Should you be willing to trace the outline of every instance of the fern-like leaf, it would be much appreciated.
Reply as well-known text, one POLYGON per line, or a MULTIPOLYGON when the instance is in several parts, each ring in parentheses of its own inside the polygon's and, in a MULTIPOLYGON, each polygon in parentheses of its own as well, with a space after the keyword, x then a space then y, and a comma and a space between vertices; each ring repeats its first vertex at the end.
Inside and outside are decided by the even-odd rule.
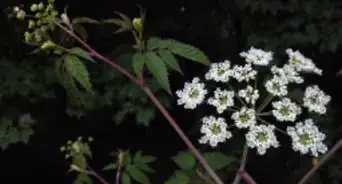
POLYGON ((168 78, 168 74, 166 66, 162 60, 156 53, 152 52, 146 52, 144 56, 146 57, 146 63, 148 68, 151 73, 156 79, 161 86, 170 94, 171 94, 171 91, 169 82, 168 78))
POLYGON ((76 47, 75 47, 71 49, 70 48, 70 53, 77 56, 91 61, 95 61, 88 52, 87 52, 80 48, 76 47))
POLYGON ((140 53, 136 53, 133 57, 133 64, 132 62, 133 68, 135 72, 138 77, 140 76, 143 70, 144 62, 144 58, 143 54, 139 52, 140 53))
POLYGON ((87 91, 91 92, 92 90, 92 85, 90 81, 89 74, 86 67, 83 62, 78 59, 79 58, 73 55, 67 55, 65 59, 65 65, 66 69, 71 76, 75 78, 75 80, 81 84, 87 91))
POLYGON ((72 22, 74 24, 82 24, 86 23, 91 24, 98 24, 102 23, 98 21, 87 17, 76 17, 78 18, 74 18, 72 22))
POLYGON ((159 50, 158 53, 159 55, 166 64, 168 66, 172 69, 182 74, 183 74, 178 62, 174 56, 173 57, 172 53, 166 50, 159 50))
POLYGON ((172 39, 165 40, 166 44, 167 43, 168 50, 177 55, 181 56, 190 60, 198 62, 206 65, 210 65, 211 62, 210 61, 204 53, 199 49, 188 44, 183 43, 172 39))

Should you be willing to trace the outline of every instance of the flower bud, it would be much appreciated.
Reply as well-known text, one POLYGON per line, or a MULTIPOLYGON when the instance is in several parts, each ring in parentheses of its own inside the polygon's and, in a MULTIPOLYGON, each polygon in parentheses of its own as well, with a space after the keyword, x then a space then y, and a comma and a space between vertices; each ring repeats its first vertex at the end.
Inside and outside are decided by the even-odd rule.
POLYGON ((39 12, 35 14, 35 18, 39 19, 40 17, 41 19, 41 15, 42 16, 40 12, 39 12))
POLYGON ((62 15, 61 13, 61 16, 62 22, 66 24, 66 25, 70 25, 70 21, 68 17, 64 12, 62 15))
POLYGON ((40 46, 41 50, 45 50, 48 49, 55 47, 55 43, 49 40, 45 42, 41 45, 41 48, 40 46))
POLYGON ((24 33, 25 41, 28 42, 32 39, 32 34, 30 32, 26 32, 24 33))
POLYGON ((84 171, 81 169, 81 168, 74 164, 73 163, 70 167, 70 169, 75 171, 82 172, 84 171))
POLYGON ((38 5, 36 4, 32 4, 30 8, 31 11, 34 12, 38 10, 38 5))
POLYGON ((133 24, 134 29, 138 31, 140 34, 142 32, 143 28, 143 23, 141 18, 134 18, 132 22, 133 24))
POLYGON ((17 6, 16 5, 13 9, 13 12, 17 12, 15 13, 19 12, 20 8, 17 6))
POLYGON ((42 38, 39 33, 35 33, 34 36, 35 41, 38 43, 42 41, 42 38))
POLYGON ((16 17, 18 18, 16 19, 23 20, 25 18, 26 14, 26 12, 22 10, 19 10, 17 13, 16 17))
POLYGON ((33 29, 35 26, 35 22, 33 20, 29 20, 29 24, 28 27, 29 29, 33 29))
POLYGON ((43 10, 45 6, 44 5, 43 3, 39 3, 38 8, 39 10, 43 10))

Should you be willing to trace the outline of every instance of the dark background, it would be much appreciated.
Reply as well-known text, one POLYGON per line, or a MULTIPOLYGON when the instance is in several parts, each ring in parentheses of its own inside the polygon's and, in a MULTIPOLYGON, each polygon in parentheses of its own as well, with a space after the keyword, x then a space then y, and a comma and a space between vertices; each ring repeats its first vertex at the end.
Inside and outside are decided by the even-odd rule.
MULTIPOLYGON (((109 1, 103 0, 89 1, 75 0, 71 1, 57 0, 56 4, 60 9, 69 4, 69 17, 86 16, 96 19, 102 19, 115 16, 114 9, 132 17, 140 16, 137 4, 147 9, 146 34, 167 38, 173 38, 195 46, 204 51, 212 61, 219 61, 225 59, 233 60, 237 58, 240 51, 253 45, 281 52, 288 47, 299 49, 307 56, 313 59, 319 67, 323 69, 324 76, 320 78, 309 78, 327 92, 332 96, 331 108, 337 112, 330 117, 329 130, 334 130, 329 139, 329 147, 338 140, 341 129, 340 117, 341 97, 341 78, 335 74, 340 70, 341 63, 340 58, 341 54, 340 43, 342 39, 342 12, 342 7, 340 1, 262 1, 254 2, 245 0, 239 1, 207 0, 185 1, 164 1, 160 0, 150 1, 139 1, 125 0, 109 1), (330 17, 325 17, 324 13, 332 8, 330 17), (308 5, 312 9, 305 10, 308 5)), ((158 115, 148 128, 134 124, 134 119, 128 118, 123 125, 117 127, 103 109, 95 110, 80 120, 67 115, 63 112, 67 103, 62 89, 56 85, 58 99, 35 104, 22 106, 36 116, 44 116, 37 127, 34 135, 28 145, 19 144, 11 146, 0 153, 0 183, 71 183, 75 177, 71 174, 66 174, 68 165, 58 148, 68 140, 73 139, 79 135, 86 136, 93 136, 95 141, 92 145, 94 156, 92 163, 93 168, 100 170, 111 158, 107 154, 117 148, 141 149, 147 153, 157 156, 158 160, 153 166, 158 172, 152 176, 153 183, 163 183, 172 173, 175 166, 169 158, 186 147, 164 118, 158 115)), ((246 168, 258 183, 292 183, 302 176, 293 172, 300 167, 305 171, 310 168, 310 158, 292 152, 286 146, 276 151, 272 151, 264 157, 259 157, 252 153, 246 168)), ((20 41, 21 29, 16 27, 14 22, 7 19, 7 15, 2 11, 1 15, 0 42, 0 56, 19 60, 28 57, 45 62, 41 57, 25 55, 32 49, 20 41)), ((86 26, 89 33, 89 43, 103 53, 109 52, 122 43, 132 43, 133 41, 129 34, 114 35, 110 28, 97 28, 93 26, 86 26)), ((200 65, 182 61, 181 66, 186 76, 181 76, 176 73, 171 73, 172 90, 181 89, 185 81, 195 76, 203 76, 206 69, 200 65)), ((175 117, 184 131, 189 132, 202 115, 203 111, 190 112, 177 106, 174 98, 171 113, 175 117)), ((332 178, 330 171, 326 168, 319 173, 321 183, 342 183, 341 178, 332 178)), ((3 11, 9 6, 21 4, 29 5, 33 1, 17 1, 1 0, 0 5, 3 11)), ((228 142, 233 144, 237 150, 241 150, 243 143, 233 141, 228 142)), ((230 183, 235 173, 227 173, 228 179, 226 183, 230 183)), ((103 177, 113 178, 114 173, 104 173, 103 177)), ((194 142, 199 135, 191 136, 194 142)))

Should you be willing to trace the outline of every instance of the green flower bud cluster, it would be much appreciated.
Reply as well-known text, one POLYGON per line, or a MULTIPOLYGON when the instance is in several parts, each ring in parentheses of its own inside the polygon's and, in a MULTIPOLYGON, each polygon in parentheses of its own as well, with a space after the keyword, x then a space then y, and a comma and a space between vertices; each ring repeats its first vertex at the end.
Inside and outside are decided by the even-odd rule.
POLYGON ((60 150, 60 151, 65 153, 65 158, 67 159, 77 155, 90 155, 90 149, 88 143, 92 142, 93 140, 93 138, 92 137, 88 137, 88 140, 83 140, 83 138, 81 137, 77 137, 79 138, 75 141, 71 141, 69 140, 66 145, 61 147, 60 150))
MULTIPOLYGON (((46 45, 47 32, 51 30, 52 32, 55 28, 55 24, 54 26, 53 21, 59 14, 58 11, 55 10, 54 3, 55 0, 48 0, 47 4, 44 3, 32 4, 30 8, 30 11, 32 14, 28 16, 24 11, 25 17, 29 17, 28 25, 28 29, 24 34, 25 40, 27 43, 38 44, 45 44, 44 48, 46 45)), ((18 10, 17 17, 23 17, 22 12, 19 16, 20 10, 18 10)), ((51 43, 50 42, 49 45, 49 49, 51 45, 51 43)))

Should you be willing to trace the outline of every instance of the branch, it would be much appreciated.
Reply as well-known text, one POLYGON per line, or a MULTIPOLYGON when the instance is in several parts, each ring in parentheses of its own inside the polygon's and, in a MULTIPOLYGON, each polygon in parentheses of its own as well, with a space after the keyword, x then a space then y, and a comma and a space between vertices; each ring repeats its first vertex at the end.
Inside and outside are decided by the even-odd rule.
POLYGON ((197 149, 191 142, 189 139, 180 128, 176 122, 155 96, 150 90, 147 86, 145 86, 143 82, 135 77, 135 76, 128 72, 123 68, 118 65, 109 59, 103 56, 97 52, 90 46, 80 38, 73 32, 70 30, 66 28, 58 22, 54 21, 55 24, 67 33, 74 38, 84 47, 90 52, 92 56, 98 59, 103 61, 119 71, 143 89, 150 99, 157 107, 159 110, 168 121, 182 139, 187 146, 208 173, 217 184, 224 184, 215 172, 209 165, 202 155, 197 149))
POLYGON ((91 168, 88 166, 89 170, 90 171, 85 172, 88 174, 93 176, 101 182, 99 183, 106 184, 111 184, 103 178, 91 168))
POLYGON ((242 177, 242 173, 244 172, 247 159, 248 153, 248 147, 246 143, 244 146, 243 153, 241 159, 240 166, 238 172, 237 172, 233 182, 232 184, 238 184, 240 181, 242 177))
POLYGON ((330 158, 334 156, 334 155, 342 146, 342 139, 340 139, 333 147, 333 148, 328 151, 321 159, 317 165, 311 168, 311 170, 297 183, 299 184, 303 184, 308 183, 311 178, 316 172, 316 171, 324 165, 330 158))

